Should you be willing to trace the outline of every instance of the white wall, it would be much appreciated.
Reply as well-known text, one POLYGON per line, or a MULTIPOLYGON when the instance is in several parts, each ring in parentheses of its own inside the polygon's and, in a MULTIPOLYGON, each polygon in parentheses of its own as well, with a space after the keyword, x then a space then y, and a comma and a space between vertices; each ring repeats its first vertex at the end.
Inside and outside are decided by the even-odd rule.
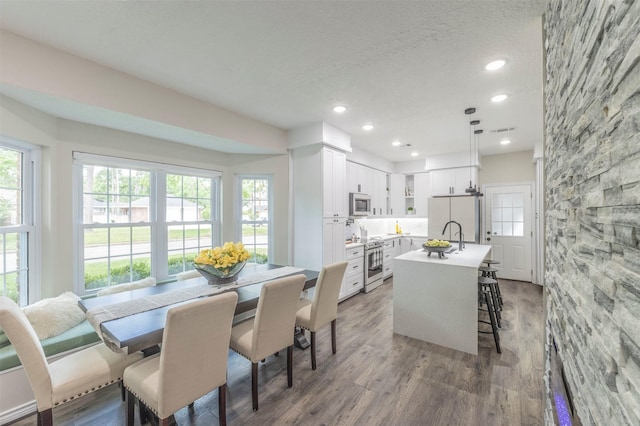
POLYGON ((479 172, 479 184, 500 183, 508 183, 530 181, 535 181, 535 164, 533 160, 533 151, 522 151, 518 152, 497 155, 485 156, 481 157, 482 168, 479 172))

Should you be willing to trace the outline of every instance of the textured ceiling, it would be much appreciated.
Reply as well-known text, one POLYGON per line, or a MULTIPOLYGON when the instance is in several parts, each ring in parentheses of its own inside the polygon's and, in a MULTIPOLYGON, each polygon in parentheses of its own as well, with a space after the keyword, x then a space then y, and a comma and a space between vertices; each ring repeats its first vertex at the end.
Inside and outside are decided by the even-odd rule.
MULTIPOLYGON (((483 155, 530 149, 543 138, 542 15, 546 1, 315 1, 103 2, 70 1, 30 2, 3 0, 0 4, 0 26, 6 30, 285 129, 320 121, 326 122, 352 135, 352 146, 377 154, 393 162, 416 160, 408 154, 414 149, 420 157, 469 150, 469 117, 463 114, 466 107, 478 108, 473 118, 481 120, 480 150, 483 155), (502 71, 486 72, 483 65, 496 58, 508 60, 502 71), (492 131, 512 127, 516 130, 507 132, 513 143, 505 147, 498 144, 503 135, 492 131), (338 102, 348 106, 348 111, 339 117, 329 109, 338 102), (511 96, 501 104, 493 104, 489 98, 500 92, 511 96), (390 144, 395 138, 412 147, 393 148, 390 144), (369 133, 360 128, 366 121, 376 125, 369 133)), ((140 122, 140 132, 146 134, 143 128, 153 123, 140 122)))

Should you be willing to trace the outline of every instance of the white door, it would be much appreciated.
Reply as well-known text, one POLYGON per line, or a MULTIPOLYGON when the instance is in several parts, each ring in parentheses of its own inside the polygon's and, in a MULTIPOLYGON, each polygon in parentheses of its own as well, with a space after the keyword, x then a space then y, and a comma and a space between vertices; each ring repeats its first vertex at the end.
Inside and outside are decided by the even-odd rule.
POLYGON ((524 281, 532 281, 532 224, 531 211, 532 189, 530 184, 522 185, 498 186, 486 187, 484 192, 485 196, 485 233, 484 238, 485 244, 493 245, 491 258, 502 262, 495 266, 499 270, 497 274, 499 278, 524 281))

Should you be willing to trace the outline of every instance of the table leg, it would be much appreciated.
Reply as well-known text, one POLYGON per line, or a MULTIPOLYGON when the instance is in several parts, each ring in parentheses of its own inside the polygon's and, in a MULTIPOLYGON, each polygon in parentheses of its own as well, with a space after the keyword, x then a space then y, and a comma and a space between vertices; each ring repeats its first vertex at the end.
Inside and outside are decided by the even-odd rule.
POLYGON ((294 345, 298 348, 303 350, 309 347, 310 345, 309 341, 306 338, 302 330, 298 327, 296 327, 294 335, 294 345))

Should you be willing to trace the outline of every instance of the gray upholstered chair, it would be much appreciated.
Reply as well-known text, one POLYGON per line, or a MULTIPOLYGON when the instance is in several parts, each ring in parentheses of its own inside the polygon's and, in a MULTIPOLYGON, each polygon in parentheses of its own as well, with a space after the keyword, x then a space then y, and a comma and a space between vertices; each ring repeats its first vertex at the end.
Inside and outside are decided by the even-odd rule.
POLYGON ((162 425, 168 425, 170 416, 180 409, 190 404, 218 387, 219 421, 221 425, 226 425, 226 389, 228 352, 231 326, 238 298, 237 293, 229 292, 223 294, 201 299, 172 308, 168 311, 163 336, 162 349, 160 353, 144 359, 126 369, 124 375, 124 385, 127 390, 127 425, 134 425, 134 404, 136 398, 158 416, 162 425))
POLYGON ((142 358, 142 354, 123 355, 113 352, 103 344, 98 344, 74 353, 49 364, 34 330, 26 316, 14 301, 4 296, 0 296, 0 324, 16 351, 24 368, 36 399, 38 425, 53 425, 52 408, 121 380, 124 369, 142 358))
POLYGON ((258 303, 255 317, 232 327, 230 345, 231 349, 250 360, 252 364, 252 393, 253 409, 258 410, 258 362, 279 351, 287 348, 287 365, 288 387, 292 387, 292 363, 295 317, 298 301, 305 282, 305 275, 300 274, 273 280, 263 285, 258 303))
POLYGON ((310 331, 311 337, 311 361, 312 369, 316 370, 316 333, 319 328, 331 323, 332 347, 332 353, 336 354, 336 330, 337 308, 340 289, 348 262, 339 262, 323 267, 318 278, 314 291, 313 300, 303 299, 299 301, 298 309, 296 315, 296 326, 310 331))

